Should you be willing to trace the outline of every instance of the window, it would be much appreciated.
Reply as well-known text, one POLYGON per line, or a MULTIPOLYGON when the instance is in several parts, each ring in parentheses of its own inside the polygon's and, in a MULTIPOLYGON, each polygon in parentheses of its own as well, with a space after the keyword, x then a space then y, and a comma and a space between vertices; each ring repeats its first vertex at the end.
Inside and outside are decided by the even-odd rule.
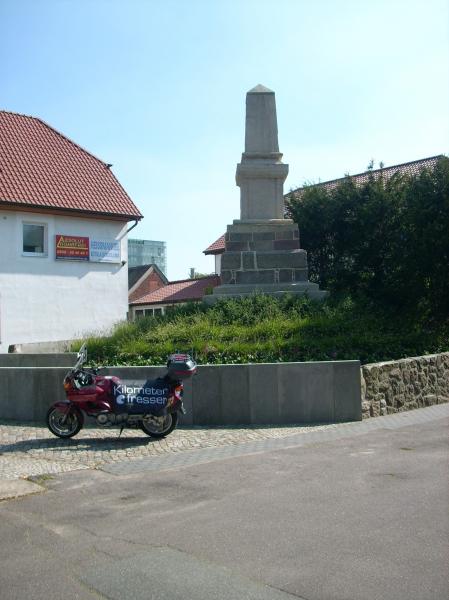
POLYGON ((27 256, 46 256, 47 252, 46 233, 46 224, 23 223, 23 254, 27 256))
POLYGON ((167 307, 160 307, 156 308, 136 309, 134 309, 134 318, 135 320, 140 318, 147 317, 162 315, 164 315, 167 307))

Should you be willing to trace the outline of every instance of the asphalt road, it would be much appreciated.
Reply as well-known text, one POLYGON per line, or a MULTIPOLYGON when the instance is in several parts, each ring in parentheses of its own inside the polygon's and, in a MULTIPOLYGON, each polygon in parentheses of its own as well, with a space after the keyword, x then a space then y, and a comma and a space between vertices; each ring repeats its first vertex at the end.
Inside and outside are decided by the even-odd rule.
POLYGON ((48 492, 0 503, 0 599, 61 600, 107 598, 114 600, 285 600, 297 598, 311 600, 446 600, 449 596, 448 570, 449 552, 448 427, 447 411, 424 409, 412 412, 408 420, 394 421, 394 417, 382 417, 385 427, 371 429, 363 424, 343 429, 344 435, 326 434, 304 441, 304 436, 290 437, 284 446, 235 450, 231 454, 198 454, 198 460, 166 464, 152 471, 143 462, 130 473, 87 470, 62 474, 45 482, 48 492))

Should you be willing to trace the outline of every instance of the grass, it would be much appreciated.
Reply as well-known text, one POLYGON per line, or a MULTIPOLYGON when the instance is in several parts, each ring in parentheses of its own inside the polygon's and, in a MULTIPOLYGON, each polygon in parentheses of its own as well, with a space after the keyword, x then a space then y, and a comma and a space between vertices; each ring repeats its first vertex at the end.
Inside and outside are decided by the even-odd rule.
POLYGON ((142 318, 133 323, 120 323, 108 337, 90 337, 87 341, 90 361, 98 365, 135 365, 164 364, 169 353, 181 351, 191 352, 199 364, 308 361, 356 359, 364 363, 382 361, 449 350, 449 329, 447 325, 432 328, 418 321, 374 311, 347 298, 339 301, 331 300, 319 303, 306 298, 283 297, 279 299, 256 294, 240 300, 223 300, 210 307, 203 304, 192 304, 178 307, 164 316, 142 318))

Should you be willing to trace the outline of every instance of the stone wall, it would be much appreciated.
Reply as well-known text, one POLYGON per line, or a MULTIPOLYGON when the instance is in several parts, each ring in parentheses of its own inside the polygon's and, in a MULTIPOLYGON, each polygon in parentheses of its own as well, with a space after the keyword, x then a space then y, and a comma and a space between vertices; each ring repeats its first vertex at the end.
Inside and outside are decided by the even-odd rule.
POLYGON ((411 358, 395 361, 363 365, 361 371, 362 405, 362 412, 363 418, 389 414, 441 403, 449 401, 449 352, 445 353, 411 358))

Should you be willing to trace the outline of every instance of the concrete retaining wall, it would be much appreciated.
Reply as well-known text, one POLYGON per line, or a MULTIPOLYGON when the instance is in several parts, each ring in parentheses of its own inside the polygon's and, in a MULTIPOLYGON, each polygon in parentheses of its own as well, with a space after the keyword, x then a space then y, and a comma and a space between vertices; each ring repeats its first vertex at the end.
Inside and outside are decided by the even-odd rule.
POLYGON ((20 354, 11 353, 7 354, 0 354, 0 368, 13 367, 64 367, 68 368, 72 366, 76 363, 77 353, 71 353, 29 354, 20 354))
MULTIPOLYGON (((199 366, 197 375, 185 384, 185 403, 188 413, 182 420, 187 425, 291 424, 296 423, 339 422, 393 413, 449 401, 449 353, 364 365, 361 369, 358 361, 267 364, 199 366)), ((0 354, 0 418, 24 421, 42 421, 50 404, 64 398, 62 382, 67 369, 75 363, 76 355, 72 354, 0 354)), ((165 372, 165 367, 112 367, 103 369, 104 374, 115 374, 124 379, 136 381, 155 378, 165 372)))
MULTIPOLYGON (((197 375, 185 383, 185 405, 188 412, 182 422, 187 425, 278 424, 329 422, 361 420, 360 385, 360 363, 356 361, 333 361, 326 362, 199 366, 197 375)), ((0 419, 10 419, 28 421, 42 421, 50 404, 64 398, 62 383, 67 367, 12 367, 0 369, 0 419)), ((124 379, 133 380, 152 379, 165 372, 165 367, 112 367, 101 370, 106 374, 115 374, 124 379)))
POLYGON ((362 406, 363 418, 394 413, 445 402, 449 402, 449 352, 440 354, 409 358, 397 361, 369 364, 362 366, 362 406))
POLYGON ((44 354, 44 355, 60 353, 69 353, 73 343, 81 341, 80 340, 62 340, 46 342, 25 343, 17 344, 12 344, 7 352, 21 354, 44 354))

